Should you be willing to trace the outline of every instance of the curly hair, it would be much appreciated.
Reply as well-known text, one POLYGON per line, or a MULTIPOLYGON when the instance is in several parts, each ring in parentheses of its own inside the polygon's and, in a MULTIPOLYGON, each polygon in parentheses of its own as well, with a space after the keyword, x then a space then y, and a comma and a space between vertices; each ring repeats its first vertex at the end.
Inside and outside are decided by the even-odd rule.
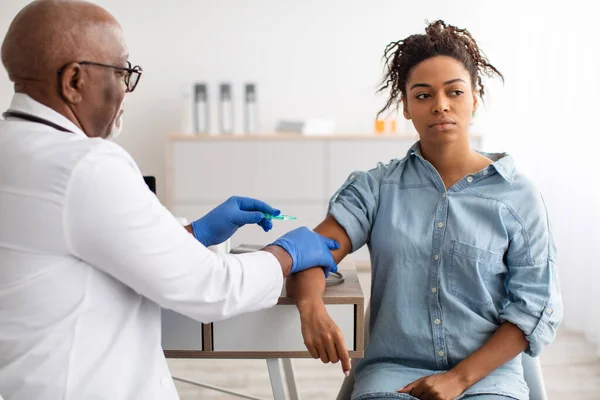
POLYGON ((467 30, 448 25, 442 19, 428 24, 425 34, 416 34, 399 41, 393 42, 386 47, 383 58, 385 59, 385 73, 377 92, 383 91, 389 88, 390 92, 387 102, 383 108, 379 111, 378 116, 394 105, 397 107, 406 95, 406 85, 411 69, 423 61, 436 56, 449 56, 462 63, 470 75, 473 90, 482 98, 485 92, 482 80, 483 75, 491 77, 496 74, 504 81, 503 75, 487 60, 485 55, 479 48, 476 42, 467 30))

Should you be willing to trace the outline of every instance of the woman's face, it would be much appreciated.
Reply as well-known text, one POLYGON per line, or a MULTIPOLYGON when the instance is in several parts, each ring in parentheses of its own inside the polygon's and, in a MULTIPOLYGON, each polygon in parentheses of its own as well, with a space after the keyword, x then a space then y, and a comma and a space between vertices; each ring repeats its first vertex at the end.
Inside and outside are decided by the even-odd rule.
POLYGON ((472 84, 469 73, 461 62, 448 56, 437 56, 428 59, 414 66, 409 74, 405 91, 407 98, 403 98, 404 116, 412 121, 422 141, 435 143, 446 142, 468 135, 468 129, 478 101, 472 89, 472 84))

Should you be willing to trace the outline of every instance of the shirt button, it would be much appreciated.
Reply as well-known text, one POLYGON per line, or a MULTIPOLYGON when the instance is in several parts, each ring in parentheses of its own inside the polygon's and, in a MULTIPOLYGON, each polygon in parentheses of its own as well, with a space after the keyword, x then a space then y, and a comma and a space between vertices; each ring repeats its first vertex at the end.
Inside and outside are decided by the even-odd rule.
POLYGON ((443 193, 442 196, 442 198, 446 198, 446 193, 443 193))
POLYGON ((436 289, 435 287, 431 289, 431 291, 432 293, 436 293, 437 291, 437 287, 436 289))
POLYGON ((470 175, 467 179, 467 180, 470 184, 473 180, 473 179, 470 175))
POLYGON ((546 313, 549 314, 551 314, 553 312, 552 308, 548 307, 546 309, 546 313))
POLYGON ((488 171, 486 170, 484 171, 483 172, 484 177, 486 175, 488 175, 488 171))
POLYGON ((444 223, 443 222, 439 222, 438 225, 439 228, 443 228, 444 227, 444 223))
POLYGON ((437 260, 435 261, 439 260, 439 255, 434 255, 434 260, 437 260))
POLYGON ((435 319, 434 322, 437 326, 438 325, 441 323, 441 320, 439 319, 435 319))
POLYGON ((354 180, 355 176, 356 175, 352 175, 349 177, 349 180, 352 180, 350 181, 354 180))
POLYGON ((445 355, 444 351, 439 351, 438 354, 441 358, 442 357, 445 355))
POLYGON ((164 376, 161 380, 161 386, 164 388, 168 388, 170 386, 171 378, 165 377, 164 376))

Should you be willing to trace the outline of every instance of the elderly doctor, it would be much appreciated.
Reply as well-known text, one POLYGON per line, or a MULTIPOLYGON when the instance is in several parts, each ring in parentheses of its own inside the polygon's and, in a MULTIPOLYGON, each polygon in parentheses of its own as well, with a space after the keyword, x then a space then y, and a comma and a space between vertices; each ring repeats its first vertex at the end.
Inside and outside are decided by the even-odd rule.
POLYGON ((13 100, 0 125, 0 396, 7 400, 178 399, 160 344, 160 307, 169 308, 205 323, 276 305, 285 276, 319 264, 326 271, 337 268, 330 252, 338 244, 303 227, 291 232, 257 253, 219 256, 205 247, 225 241, 243 224, 257 223, 267 230, 272 226, 262 213, 275 214, 279 211, 255 199, 233 197, 184 229, 147 188, 132 157, 119 146, 107 140, 118 123, 125 94, 134 91, 142 69, 130 66, 121 27, 108 12, 88 2, 44 0, 30 3, 14 19, 2 45, 2 61, 15 88, 13 100))

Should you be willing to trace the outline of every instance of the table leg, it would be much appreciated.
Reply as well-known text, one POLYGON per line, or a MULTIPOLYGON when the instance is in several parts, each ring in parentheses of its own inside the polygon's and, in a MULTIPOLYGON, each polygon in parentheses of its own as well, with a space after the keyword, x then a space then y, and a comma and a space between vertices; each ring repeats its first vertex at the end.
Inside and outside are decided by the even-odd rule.
POLYGON ((290 358, 283 358, 282 361, 288 389, 288 393, 290 397, 290 400, 299 400, 299 397, 297 387, 295 380, 293 368, 292 363, 290 358))
POLYGON ((282 376, 279 363, 279 359, 266 359, 271 384, 274 397, 274 400, 285 400, 285 394, 282 376))

